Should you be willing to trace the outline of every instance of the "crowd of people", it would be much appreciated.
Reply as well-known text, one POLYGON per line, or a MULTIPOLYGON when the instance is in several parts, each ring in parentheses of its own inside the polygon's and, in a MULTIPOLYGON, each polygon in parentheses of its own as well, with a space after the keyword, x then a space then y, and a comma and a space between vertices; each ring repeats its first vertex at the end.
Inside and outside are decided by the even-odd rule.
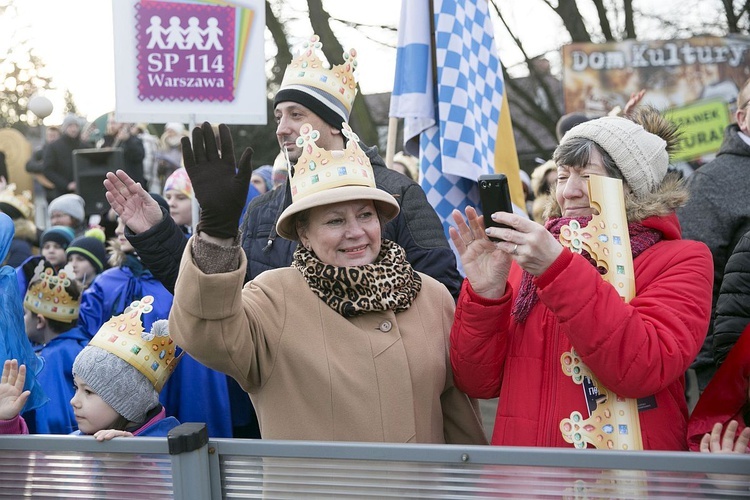
MULTIPOLYGON (((568 122, 552 158, 525 180, 539 201, 529 205, 530 217, 498 211, 491 218, 505 226, 486 228, 477 207, 454 212, 449 244, 438 217, 418 184, 415 159, 401 156, 402 171, 387 167, 375 148, 364 145, 348 125, 356 88, 353 64, 327 69, 310 49, 291 62, 273 102, 280 153, 277 162, 253 169, 251 148, 236 160, 229 127, 204 123, 185 134, 172 125, 166 142, 181 151, 161 173, 144 167, 145 147, 103 182, 110 208, 93 229, 70 173, 69 155, 81 146, 80 125, 67 120, 42 156, 50 188, 48 229, 35 230, 31 197, 9 185, 0 194, 3 258, 16 280, 0 280, 23 307, 24 328, 7 328, 0 393, 0 433, 76 433, 100 438, 164 435, 181 421, 206 421, 210 436, 367 442, 488 444, 477 401, 499 397, 491 445, 746 453, 750 439, 750 317, 747 313, 750 226, 741 171, 750 157, 750 79, 740 90, 735 118, 717 158, 685 180, 668 168, 680 131, 654 108, 634 105, 622 115, 568 122), (702 394, 692 415, 686 401, 685 372, 696 368, 702 394), (152 373, 137 355, 152 349, 162 351, 152 373), (39 371, 22 340, 46 363, 39 371), (201 206, 199 220, 193 220, 193 204, 201 206)), ((138 131, 112 123, 103 142, 118 147, 140 140, 138 131)))

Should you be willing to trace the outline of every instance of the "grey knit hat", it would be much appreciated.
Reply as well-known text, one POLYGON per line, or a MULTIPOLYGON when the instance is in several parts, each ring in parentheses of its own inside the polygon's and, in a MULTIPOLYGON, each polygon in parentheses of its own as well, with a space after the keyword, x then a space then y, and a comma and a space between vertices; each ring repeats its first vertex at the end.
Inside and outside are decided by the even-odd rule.
POLYGON ((59 211, 67 215, 80 222, 85 221, 85 201, 81 196, 71 193, 67 193, 53 199, 48 206, 48 215, 55 211, 59 211))
POLYGON ((75 359, 73 366, 73 375, 79 377, 85 381, 87 385, 119 414, 126 418, 129 422, 140 423, 145 422, 147 412, 159 404, 159 398, 153 384, 136 368, 116 355, 96 346, 89 345, 84 348, 75 359))
POLYGON ((641 197, 655 190, 660 184, 666 175, 669 164, 669 155, 667 151, 667 142, 660 137, 647 131, 640 125, 626 118, 607 116, 579 124, 567 132, 561 141, 561 145, 574 138, 583 138, 593 141, 609 154, 621 172, 624 178, 636 197, 641 197))

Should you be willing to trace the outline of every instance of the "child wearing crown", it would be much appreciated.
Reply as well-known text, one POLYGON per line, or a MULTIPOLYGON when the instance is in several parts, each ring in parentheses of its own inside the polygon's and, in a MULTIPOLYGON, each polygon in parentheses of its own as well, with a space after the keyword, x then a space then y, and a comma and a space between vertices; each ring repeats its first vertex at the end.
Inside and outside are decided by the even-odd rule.
POLYGON ((37 376, 39 383, 50 400, 32 413, 28 412, 24 414, 32 433, 43 434, 68 434, 77 428, 75 417, 68 403, 73 394, 73 382, 71 371, 74 359, 87 344, 89 338, 77 325, 81 289, 74 277, 72 267, 68 266, 57 272, 44 261, 40 261, 35 269, 23 300, 25 331, 36 354, 43 361, 43 367, 37 376))
MULTIPOLYGON (((112 315, 121 313, 133 301, 145 295, 154 296, 153 310, 143 316, 144 328, 149 329, 155 319, 168 317, 172 304, 173 297, 142 262, 125 236, 125 225, 119 217, 115 239, 110 241, 110 268, 98 275, 82 295, 80 311, 80 325, 92 338, 99 328, 112 315)), ((182 421, 206 422, 210 437, 232 437, 232 426, 226 376, 199 363, 187 356, 162 392, 160 398, 168 414, 182 421)))
MULTIPOLYGON (((179 424, 177 419, 168 416, 159 402, 159 392, 180 360, 176 346, 169 336, 167 320, 156 320, 150 332, 144 332, 141 315, 152 310, 153 297, 147 296, 132 303, 123 314, 112 318, 102 326, 97 334, 75 359, 72 369, 75 391, 70 401, 79 429, 71 434, 92 435, 99 441, 109 440, 115 437, 130 437, 137 436, 162 437, 179 424)), ((29 391, 23 391, 27 369, 14 359, 5 361, 0 382, 0 434, 28 434, 29 430, 25 420, 19 413, 29 395, 29 391)))
POLYGON ((40 249, 40 255, 33 255, 29 257, 16 267, 17 278, 20 292, 21 294, 25 293, 29 283, 39 262, 43 261, 49 266, 53 268, 55 272, 59 271, 67 262, 66 250, 75 237, 74 231, 70 228, 66 226, 51 226, 42 233, 39 239, 40 249))

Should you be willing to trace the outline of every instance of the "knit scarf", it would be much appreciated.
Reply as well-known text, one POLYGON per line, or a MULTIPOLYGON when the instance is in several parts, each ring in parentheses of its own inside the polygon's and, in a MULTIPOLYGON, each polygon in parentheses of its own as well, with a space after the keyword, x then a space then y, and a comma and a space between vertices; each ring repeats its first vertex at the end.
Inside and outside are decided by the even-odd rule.
POLYGON ((379 254, 374 263, 361 266, 339 267, 323 263, 310 251, 299 245, 294 253, 292 267, 299 270, 305 280, 315 294, 329 306, 344 317, 352 317, 372 311, 392 310, 397 313, 408 309, 421 289, 422 283, 421 278, 406 259, 406 254, 402 247, 393 242, 383 239, 379 254))
MULTIPOLYGON (((516 322, 520 324, 525 322, 532 308, 538 301, 537 286, 533 280, 534 276, 527 272, 523 271, 518 294, 511 313, 516 322)), ((630 239, 633 260, 644 251, 662 239, 663 234, 659 231, 647 227, 640 223, 629 223, 628 228, 630 239)), ((578 221, 582 227, 586 227, 592 216, 583 217, 553 218, 548 220, 544 227, 559 241, 561 228, 574 220, 578 221)), ((606 273, 606 269, 597 266, 596 262, 586 250, 582 250, 581 255, 597 268, 600 274, 606 273)))

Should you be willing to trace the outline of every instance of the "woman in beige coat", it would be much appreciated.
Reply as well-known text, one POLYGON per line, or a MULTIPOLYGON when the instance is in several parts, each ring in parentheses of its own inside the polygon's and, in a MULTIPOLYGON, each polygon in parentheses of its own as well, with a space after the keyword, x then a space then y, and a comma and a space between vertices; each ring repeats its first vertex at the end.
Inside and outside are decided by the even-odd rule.
POLYGON ((276 223, 279 235, 300 242, 291 267, 267 271, 242 288, 246 259, 232 232, 233 212, 227 225, 221 216, 233 199, 245 199, 251 154, 244 154, 235 177, 230 131, 220 125, 221 156, 209 124, 194 130, 192 150, 187 152, 184 160, 202 210, 200 226, 184 252, 170 322, 173 339, 196 359, 235 378, 249 394, 257 412, 263 438, 337 441, 487 444, 476 403, 454 387, 448 354, 448 340, 455 304, 446 287, 430 277, 413 270, 400 246, 381 237, 382 224, 398 215, 399 205, 391 195, 376 188, 370 163, 347 124, 342 132, 348 139, 345 151, 327 151, 317 145, 337 144, 307 124, 302 126, 295 144, 302 152, 291 180, 292 202, 276 223))

